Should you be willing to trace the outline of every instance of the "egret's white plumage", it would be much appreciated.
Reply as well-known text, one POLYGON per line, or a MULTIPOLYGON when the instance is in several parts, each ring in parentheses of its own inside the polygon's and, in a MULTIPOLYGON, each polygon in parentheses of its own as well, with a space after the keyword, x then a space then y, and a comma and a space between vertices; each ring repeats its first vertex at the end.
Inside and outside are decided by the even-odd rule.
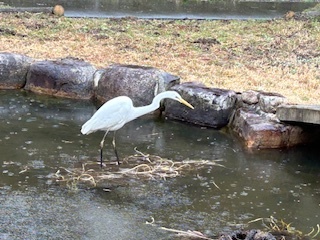
MULTIPOLYGON (((139 107, 134 107, 132 101, 129 97, 125 96, 120 96, 112 99, 103 104, 87 122, 82 126, 81 131, 82 134, 89 134, 96 131, 101 130, 106 132, 100 144, 101 158, 101 165, 102 163, 102 149, 105 137, 109 131, 115 131, 123 127, 126 123, 131 121, 143 115, 153 111, 159 108, 161 100, 168 98, 178 101, 183 104, 193 109, 193 106, 183 99, 177 92, 173 91, 167 91, 159 94, 155 97, 150 105, 139 107)), ((119 165, 119 162, 115 146, 115 141, 113 140, 114 149, 117 157, 118 163, 119 165)))
POLYGON ((129 97, 124 96, 120 96, 110 100, 100 107, 90 119, 82 126, 81 133, 84 134, 89 134, 93 132, 100 130, 105 131, 114 131, 120 129, 127 121, 126 121, 129 117, 131 113, 131 109, 134 109, 132 101, 129 97))

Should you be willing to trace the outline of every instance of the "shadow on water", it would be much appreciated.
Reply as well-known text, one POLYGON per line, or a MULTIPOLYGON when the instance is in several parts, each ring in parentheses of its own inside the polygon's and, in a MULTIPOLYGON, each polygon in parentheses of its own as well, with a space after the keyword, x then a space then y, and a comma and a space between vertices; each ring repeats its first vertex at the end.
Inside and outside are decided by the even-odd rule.
MULTIPOLYGON (((65 15, 68 17, 98 17, 102 18, 109 17, 125 17, 130 16, 142 18, 163 18, 182 19, 186 18, 193 19, 248 19, 252 18, 267 19, 283 16, 286 12, 290 11, 300 12, 307 8, 313 7, 316 3, 309 1, 274 1, 222 0, 209 1, 193 0, 185 0, 183 1, 177 0, 97 0, 93 1, 89 0, 69 0, 58 2, 65 7, 65 15)), ((17 7, 54 6, 57 2, 56 1, 40 0, 29 0, 25 1, 11 0, 1 0, 6 4, 17 7)))
MULTIPOLYGON (((300 230, 308 232, 319 223, 320 195, 319 173, 320 163, 318 158, 320 151, 317 147, 309 148, 305 147, 283 150, 246 151, 236 139, 220 131, 198 127, 149 116, 144 117, 128 124, 118 132, 117 146, 122 157, 134 154, 134 147, 145 153, 154 154, 175 160, 192 159, 223 159, 224 167, 211 166, 174 179, 145 181, 133 180, 126 184, 112 185, 112 192, 106 192, 101 189, 82 189, 77 192, 72 192, 54 183, 48 176, 61 167, 71 168, 75 162, 98 159, 99 142, 103 136, 102 132, 84 136, 80 134, 80 126, 96 111, 92 103, 85 101, 54 98, 17 91, 0 91, 0 126, 1 130, 0 143, 1 160, 0 199, 0 239, 42 239, 46 238, 81 239, 116 239, 168 239, 170 233, 162 231, 156 227, 144 224, 153 217, 157 225, 183 230, 197 230, 213 236, 222 231, 234 230, 253 219, 272 216, 290 222, 300 230), (219 185, 220 190, 213 185, 219 185)), ((114 159, 110 134, 107 138, 105 155, 106 159, 114 159)), ((261 227, 261 223, 254 223, 249 228, 261 227)))

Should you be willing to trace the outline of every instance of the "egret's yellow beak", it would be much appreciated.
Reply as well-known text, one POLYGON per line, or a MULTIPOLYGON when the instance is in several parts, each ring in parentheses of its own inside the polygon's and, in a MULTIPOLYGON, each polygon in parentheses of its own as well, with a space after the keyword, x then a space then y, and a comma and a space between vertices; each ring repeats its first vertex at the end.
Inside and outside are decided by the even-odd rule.
POLYGON ((194 109, 194 107, 189 103, 185 100, 181 98, 179 98, 179 102, 187 106, 192 109, 194 109))

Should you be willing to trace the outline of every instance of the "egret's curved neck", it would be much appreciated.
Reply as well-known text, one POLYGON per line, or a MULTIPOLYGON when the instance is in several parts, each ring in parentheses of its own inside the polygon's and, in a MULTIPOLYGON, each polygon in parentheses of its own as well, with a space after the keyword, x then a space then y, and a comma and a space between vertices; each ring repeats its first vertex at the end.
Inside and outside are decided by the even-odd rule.
POLYGON ((139 107, 134 107, 134 110, 131 116, 131 118, 132 120, 146 114, 154 111, 160 107, 160 103, 162 99, 166 98, 166 95, 160 93, 155 97, 150 105, 143 106, 139 107))

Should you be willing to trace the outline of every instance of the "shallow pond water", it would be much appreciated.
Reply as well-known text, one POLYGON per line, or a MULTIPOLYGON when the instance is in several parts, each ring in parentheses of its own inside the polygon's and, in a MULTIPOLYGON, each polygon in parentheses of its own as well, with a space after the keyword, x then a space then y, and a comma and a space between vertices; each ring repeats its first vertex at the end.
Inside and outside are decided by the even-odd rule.
MULTIPOLYGON (((80 130, 82 124, 92 115, 96 108, 93 103, 87 101, 73 100, 36 95, 22 91, 0 91, 0 129, 0 164, 0 239, 169 239, 172 233, 158 229, 159 226, 182 230, 196 230, 215 237, 219 232, 235 230, 242 226, 246 226, 247 222, 262 217, 274 217, 292 223, 297 229, 308 232, 320 222, 320 174, 319 147, 305 147, 283 150, 269 150, 250 152, 244 149, 238 139, 231 136, 223 131, 198 127, 157 117, 152 115, 141 118, 128 124, 118 132, 117 144, 120 157, 132 155, 136 146, 142 152, 176 160, 191 159, 223 160, 224 167, 210 166, 193 171, 177 178, 164 180, 132 180, 126 183, 112 184, 110 193, 100 189, 81 188, 75 192, 57 184, 48 176, 61 167, 72 168, 76 162, 98 160, 98 147, 104 133, 100 132, 85 136, 81 135, 80 130), (153 216, 156 226, 147 225, 145 221, 151 221, 153 216)), ((114 160, 110 134, 106 139, 105 158, 114 160)), ((248 225, 248 228, 263 228, 261 221, 248 225)))
MULTIPOLYGON (((299 12, 314 6, 316 1, 270 1, 248 0, 225 0, 211 1, 189 0, 179 1, 181 0, 97 0, 93 1, 89 0, 70 0, 66 1, 61 1, 58 3, 63 5, 65 9, 65 16, 70 17, 97 17, 101 18, 112 17, 126 17, 130 16, 142 18, 159 18, 182 19, 186 18, 193 19, 258 19, 268 19, 283 16, 288 10, 299 12)), ((1 0, 6 4, 16 7, 34 7, 53 6, 57 4, 57 1, 49 0, 1 0)))

